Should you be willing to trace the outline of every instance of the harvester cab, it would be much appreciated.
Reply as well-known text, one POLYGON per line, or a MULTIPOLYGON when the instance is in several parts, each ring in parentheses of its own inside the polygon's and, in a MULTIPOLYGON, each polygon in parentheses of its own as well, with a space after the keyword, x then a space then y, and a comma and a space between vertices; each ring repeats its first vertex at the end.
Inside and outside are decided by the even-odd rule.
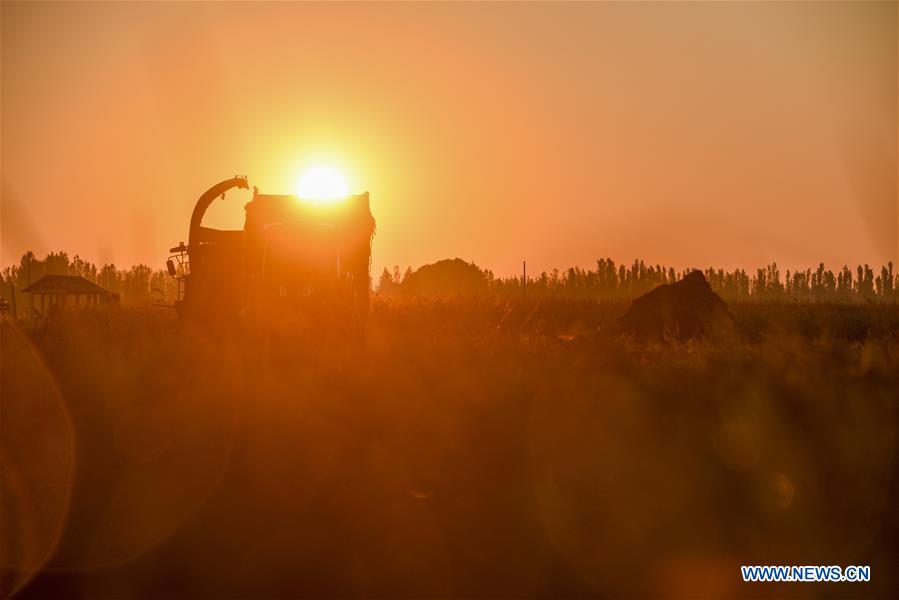
POLYGON ((201 226, 203 217, 212 202, 234 188, 249 189, 246 177, 234 177, 212 187, 199 198, 191 216, 188 243, 171 248, 166 270, 178 281, 178 297, 175 306, 180 316, 192 319, 247 317, 256 320, 288 318, 315 304, 343 308, 360 318, 368 312, 371 244, 376 224, 370 210, 368 193, 349 196, 337 202, 318 204, 307 202, 293 195, 263 195, 255 188, 250 202, 245 205, 246 217, 243 230, 220 230, 201 226))

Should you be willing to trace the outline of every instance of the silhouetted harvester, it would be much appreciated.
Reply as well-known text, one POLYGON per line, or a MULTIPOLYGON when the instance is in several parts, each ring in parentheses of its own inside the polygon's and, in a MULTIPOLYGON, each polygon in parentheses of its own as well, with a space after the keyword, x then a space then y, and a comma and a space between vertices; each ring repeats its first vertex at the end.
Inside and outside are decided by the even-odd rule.
POLYGON ((287 319, 324 305, 361 316, 368 311, 371 244, 376 224, 370 210, 368 193, 349 196, 339 201, 317 204, 303 201, 295 195, 261 195, 255 187, 251 201, 245 205, 246 217, 243 230, 220 230, 202 226, 201 221, 211 203, 233 189, 249 189, 246 177, 240 176, 221 182, 207 190, 198 200, 191 216, 188 241, 170 250, 173 254, 167 261, 168 273, 179 281, 178 297, 175 306, 180 316, 188 318, 230 318, 243 315, 251 319, 287 319))

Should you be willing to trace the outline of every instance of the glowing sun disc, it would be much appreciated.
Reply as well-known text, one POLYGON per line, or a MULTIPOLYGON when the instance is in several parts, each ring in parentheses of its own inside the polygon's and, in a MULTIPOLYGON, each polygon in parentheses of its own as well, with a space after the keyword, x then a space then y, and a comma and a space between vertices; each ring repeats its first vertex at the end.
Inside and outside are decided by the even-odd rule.
POLYGON ((347 197, 349 193, 348 186, 344 177, 336 168, 328 166, 314 166, 305 171, 298 180, 296 187, 296 194, 300 199, 315 202, 334 202, 347 197))

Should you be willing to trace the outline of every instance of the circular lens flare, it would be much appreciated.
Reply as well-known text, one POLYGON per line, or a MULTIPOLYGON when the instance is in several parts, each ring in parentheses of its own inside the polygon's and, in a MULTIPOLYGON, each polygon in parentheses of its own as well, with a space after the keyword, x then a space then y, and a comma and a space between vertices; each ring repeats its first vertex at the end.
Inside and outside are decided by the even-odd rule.
POLYGON ((348 186, 344 177, 335 167, 319 165, 310 168, 302 174, 297 183, 296 194, 300 199, 318 203, 336 202, 348 196, 348 186))

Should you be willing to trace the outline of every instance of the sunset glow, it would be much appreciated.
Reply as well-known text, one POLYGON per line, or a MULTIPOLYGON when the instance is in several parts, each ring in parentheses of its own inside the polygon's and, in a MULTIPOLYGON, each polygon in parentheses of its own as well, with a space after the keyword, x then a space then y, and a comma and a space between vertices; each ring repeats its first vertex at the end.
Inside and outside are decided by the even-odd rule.
POLYGON ((0 598, 447 598, 726 598, 742 600, 781 596, 899 598, 899 100, 899 0, 791 2, 0 2, 0 598))
POLYGON ((347 197, 349 192, 345 177, 339 170, 331 166, 317 165, 306 170, 299 179, 296 186, 296 194, 300 199, 317 203, 328 203, 335 202, 347 197))
MULTIPOLYGON (((182 238, 197 194, 230 173, 246 173, 261 192, 311 195, 296 182, 311 166, 330 166, 341 172, 351 193, 370 192, 379 220, 372 271, 460 256, 505 275, 518 273, 523 259, 535 273, 564 265, 592 266, 601 255, 628 262, 637 257, 682 268, 705 264, 712 250, 721 266, 752 269, 775 257, 783 270, 824 262, 829 265, 896 262, 896 3, 756 3, 707 4, 533 3, 523 7, 445 3, 348 7, 326 3, 225 3, 143 3, 3 3, 3 268, 30 249, 41 255, 65 247, 95 262, 156 264, 172 239, 182 238), (57 201, 77 188, 94 192, 61 210, 57 201), (336 47, 334 31, 355 43, 336 47), (129 202, 121 202, 119 189, 129 189, 129 202), (173 154, 169 140, 185 140, 173 154)), ((206 225, 230 226, 244 219, 241 202, 212 204, 206 225)))

